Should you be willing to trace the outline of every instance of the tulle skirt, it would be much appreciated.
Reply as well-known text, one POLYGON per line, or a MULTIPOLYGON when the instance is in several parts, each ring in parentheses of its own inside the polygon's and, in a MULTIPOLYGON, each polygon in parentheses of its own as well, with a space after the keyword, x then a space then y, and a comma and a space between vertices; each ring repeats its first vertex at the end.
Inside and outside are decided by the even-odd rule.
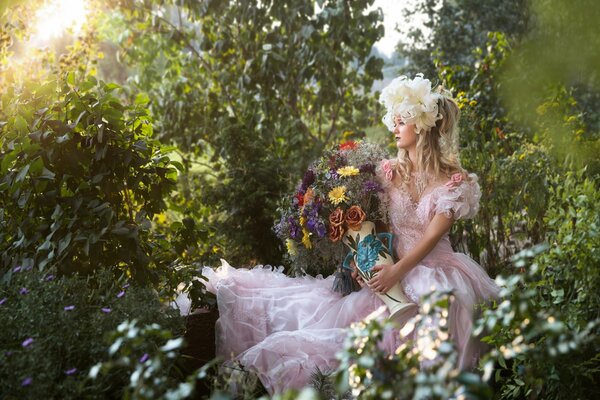
MULTIPOLYGON (((247 369, 256 373, 269 393, 278 393, 290 388, 300 388, 310 383, 311 374, 318 368, 323 372, 337 368, 336 353, 341 350, 350 325, 365 318, 383 305, 379 297, 366 288, 346 296, 332 291, 333 277, 288 277, 279 270, 271 268, 235 269, 223 260, 218 270, 206 267, 201 272, 208 280, 207 289, 216 294, 220 318, 217 322, 217 355, 229 359, 235 358, 247 369)), ((402 283, 407 296, 416 303, 432 290, 453 290, 456 300, 449 309, 449 331, 459 350, 459 368, 469 368, 476 364, 481 343, 471 337, 473 310, 478 303, 497 296, 498 288, 481 267, 466 255, 454 252, 451 266, 438 266, 418 265, 407 274, 402 283)), ((397 329, 387 333, 381 346, 391 354, 403 341, 411 338, 401 338, 397 329)), ((180 309, 185 312, 189 305, 179 298, 180 309)), ((379 318, 385 318, 388 312, 382 312, 379 318)))

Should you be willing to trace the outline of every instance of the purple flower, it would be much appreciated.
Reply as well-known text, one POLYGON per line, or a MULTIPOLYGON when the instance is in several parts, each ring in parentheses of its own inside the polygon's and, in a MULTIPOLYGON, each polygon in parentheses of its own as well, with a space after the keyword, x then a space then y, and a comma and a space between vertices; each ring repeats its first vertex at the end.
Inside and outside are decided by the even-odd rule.
POLYGON ((364 191, 367 192, 383 192, 383 190, 380 185, 380 184, 374 181, 366 181, 363 186, 364 191))
POLYGON ((77 373, 77 368, 74 368, 70 369, 66 371, 65 372, 66 375, 71 375, 75 373, 76 371, 77 373))
POLYGON ((290 232, 290 237, 293 239, 297 239, 300 237, 301 231, 300 227, 293 217, 289 217, 288 219, 288 223, 290 232))
POLYGON ((318 236, 319 237, 321 238, 325 236, 327 232, 327 229, 324 223, 320 221, 316 224, 315 229, 315 230, 318 236))
POLYGON ((317 222, 314 218, 309 218, 306 225, 308 230, 313 232, 315 231, 315 227, 317 222))
POLYGON ((22 268, 21 266, 16 266, 13 270, 14 274, 15 273, 19 272, 22 268))
POLYGON ((112 311, 111 308, 107 307, 103 307, 102 309, 101 307, 101 311, 105 313, 110 313, 112 311))
POLYGON ((32 378, 31 377, 27 377, 22 381, 21 386, 25 387, 23 386, 26 386, 31 385, 32 381, 32 378))
POLYGON ((129 287, 131 285, 128 283, 124 285, 123 284, 122 288, 125 289, 129 287))
POLYGON ((27 347, 34 341, 32 337, 28 338, 22 342, 22 347, 27 347))
POLYGON ((48 281, 54 280, 55 276, 51 274, 47 276, 46 276, 45 280, 48 281))
POLYGON ((139 360, 140 363, 143 363, 149 359, 149 355, 146 353, 145 352, 139 360))
POLYGON ((6 296, 5 298, 1 299, 0 301, 0 305, 4 304, 7 300, 6 296))
POLYGON ((32 270, 32 266, 28 266, 24 268, 25 271, 29 271, 32 270))
POLYGON ((314 183, 315 179, 315 176, 314 172, 310 169, 308 169, 305 174, 302 181, 301 189, 302 191, 306 191, 310 185, 314 183))
POLYGON ((359 171, 362 173, 370 173, 374 175, 375 173, 375 166, 372 164, 364 164, 360 166, 359 167, 359 171))
POLYGON ((123 297, 125 295, 125 291, 122 291, 118 293, 116 297, 119 298, 123 297))
POLYGON ((71 306, 65 306, 64 309, 66 311, 70 311, 76 308, 75 307, 74 305, 69 305, 71 306))
POLYGON ((334 180, 338 180, 339 178, 339 174, 337 173, 337 169, 330 169, 330 170, 327 175, 332 179, 334 180))
POLYGON ((20 294, 24 295, 28 293, 30 291, 27 288, 23 287, 22 287, 19 292, 20 294))

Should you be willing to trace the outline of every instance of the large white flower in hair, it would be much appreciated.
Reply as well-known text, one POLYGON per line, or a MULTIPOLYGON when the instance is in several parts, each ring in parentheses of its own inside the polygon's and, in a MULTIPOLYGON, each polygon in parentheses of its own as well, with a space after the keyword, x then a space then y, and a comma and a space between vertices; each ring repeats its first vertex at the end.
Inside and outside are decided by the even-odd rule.
POLYGON ((386 108, 386 113, 383 118, 383 121, 390 131, 394 131, 394 117, 400 116, 406 124, 415 124, 417 132, 425 131, 435 126, 436 121, 441 118, 438 108, 437 102, 443 95, 431 92, 431 83, 428 79, 424 79, 422 74, 417 74, 411 81, 405 76, 401 76, 393 80, 388 86, 383 89, 380 97, 380 101, 386 108))

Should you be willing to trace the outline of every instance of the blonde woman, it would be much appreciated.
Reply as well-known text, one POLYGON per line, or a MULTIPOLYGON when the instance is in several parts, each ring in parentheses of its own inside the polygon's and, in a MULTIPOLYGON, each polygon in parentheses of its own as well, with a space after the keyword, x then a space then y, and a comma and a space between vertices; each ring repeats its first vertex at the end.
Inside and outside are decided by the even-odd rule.
MULTIPOLYGON (((204 267, 203 274, 208 280, 207 289, 216 293, 220 317, 217 326, 217 354, 228 359, 234 359, 258 375, 266 389, 271 393, 307 385, 315 368, 325 371, 337 367, 335 354, 341 349, 350 324, 363 319, 384 304, 375 292, 384 293, 400 282, 407 296, 416 304, 432 289, 453 291, 456 299, 449 309, 449 331, 460 352, 459 368, 471 368, 477 359, 478 342, 471 337, 474 306, 497 295, 498 289, 483 269, 468 256, 452 251, 447 233, 456 219, 474 217, 479 207, 480 191, 476 176, 463 170, 459 164, 456 143, 458 108, 447 92, 432 90, 430 82, 419 75, 411 80, 404 77, 397 78, 383 91, 381 100, 388 110, 383 122, 393 131, 399 150, 398 157, 392 160, 383 160, 378 168, 378 176, 385 189, 383 199, 389 215, 390 229, 394 234, 394 245, 399 261, 391 266, 375 266, 379 273, 359 291, 344 296, 331 290, 333 278, 287 277, 280 271, 265 268, 243 269, 232 268, 226 262, 216 271, 204 267)), ((396 331, 387 335, 382 345, 391 353, 405 338, 396 331)))

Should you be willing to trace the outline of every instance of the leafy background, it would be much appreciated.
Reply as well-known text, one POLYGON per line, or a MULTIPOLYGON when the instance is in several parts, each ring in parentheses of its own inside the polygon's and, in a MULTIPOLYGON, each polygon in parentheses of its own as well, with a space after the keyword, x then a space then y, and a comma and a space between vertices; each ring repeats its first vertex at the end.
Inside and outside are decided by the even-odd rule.
MULTIPOLYGON (((461 107, 462 165, 478 174, 483 191, 481 210, 476 219, 453 226, 452 244, 481 263, 504 287, 502 300, 483 310, 476 324, 489 349, 476 372, 454 371, 452 342, 432 341, 445 361, 424 372, 414 368, 423 360, 424 349, 405 348, 389 360, 374 345, 383 327, 372 321, 354 327, 342 356, 339 377, 316 373, 313 388, 301 392, 306 397, 445 398, 462 393, 474 398, 592 398, 599 388, 598 289, 600 253, 599 149, 598 5, 594 0, 413 1, 400 28, 405 33, 392 58, 382 54, 372 45, 384 35, 381 10, 368 11, 370 0, 190 1, 88 0, 91 12, 78 34, 65 34, 44 48, 33 47, 31 22, 43 1, 0 1, 0 325, 0 392, 3 398, 71 397, 186 398, 192 395, 197 378, 210 383, 213 397, 258 397, 262 392, 255 378, 215 373, 212 363, 193 373, 182 368, 183 321, 168 308, 180 282, 191 282, 193 296, 207 307, 215 304, 194 278, 200 265, 216 265, 221 257, 238 266, 284 263, 284 249, 272 230, 280 201, 290 195, 306 167, 329 146, 350 138, 363 137, 393 149, 391 138, 382 127, 376 89, 398 74, 421 72, 454 92, 461 107), (367 344, 364 351, 356 352, 357 337, 367 344)), ((428 299, 429 311, 443 315, 450 293, 428 299)), ((296 398, 292 391, 279 398, 296 398)))

